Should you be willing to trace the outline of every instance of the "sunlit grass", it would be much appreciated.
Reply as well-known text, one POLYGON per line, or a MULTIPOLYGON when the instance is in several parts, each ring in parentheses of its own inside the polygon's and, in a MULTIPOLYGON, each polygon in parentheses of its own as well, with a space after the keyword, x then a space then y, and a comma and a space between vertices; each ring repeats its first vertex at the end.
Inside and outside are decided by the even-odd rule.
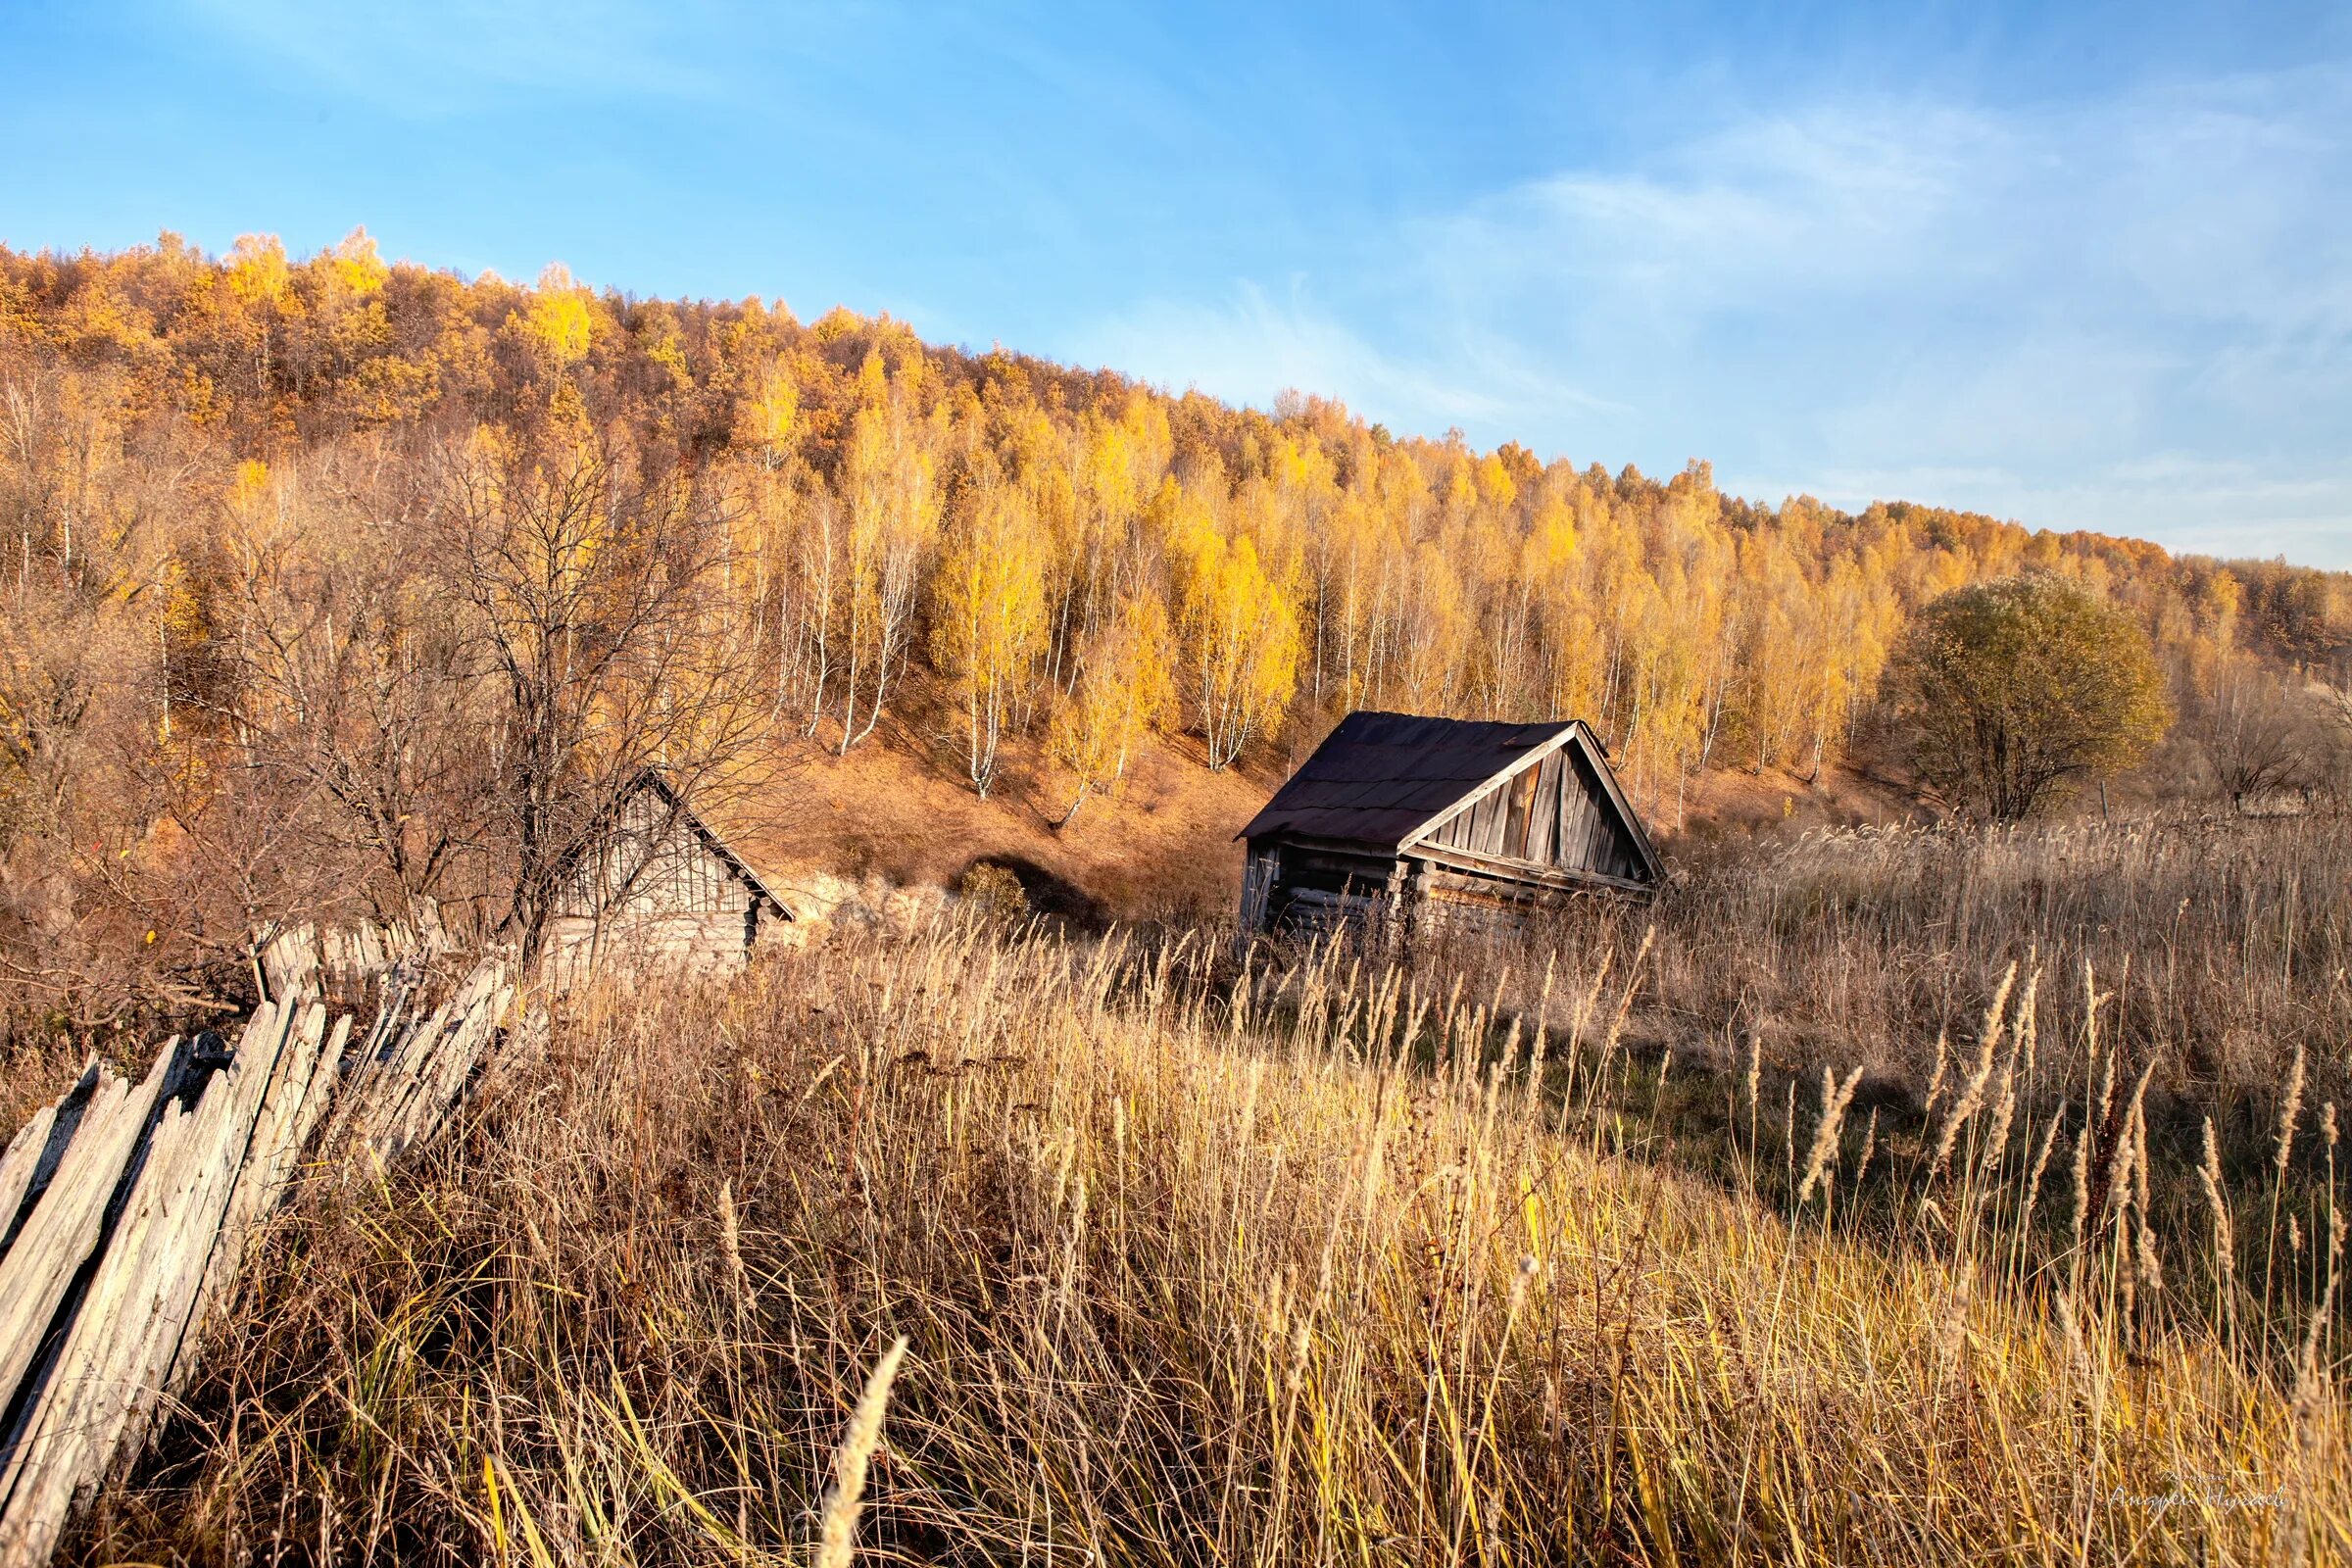
MULTIPOLYGON (((2030 974, 1962 1041, 1921 1133, 1898 1152, 1848 1116, 1824 1134, 1818 1089, 1768 1095, 1729 1075, 1739 1131, 1727 1168, 1682 1173, 1651 1063, 1637 1073, 1619 1036, 1636 955, 1495 1011, 1499 982, 1478 975, 1431 989, 1374 959, 1326 952, 1235 969, 1200 944, 1081 944, 969 928, 844 939, 765 964, 741 984, 590 995, 554 1031, 547 1056, 492 1083, 466 1132, 421 1171, 322 1181, 288 1226, 160 1462, 105 1503, 86 1547, 96 1557, 560 1563, 836 1561, 859 1397, 903 1336, 855 1528, 869 1560, 1205 1562, 2320 1562, 2352 1546, 2327 1203, 2299 1224, 2301 1269, 2321 1307, 2256 1299, 2215 1260, 2216 1233, 2158 1235, 2147 1216, 2145 1124, 2128 1072, 2086 1088, 2097 1114, 2026 1104, 2014 1090, 2037 1042, 2030 974)), ((2242 1255, 2270 1218, 2224 1181, 2242 1255)), ((2069 1060, 2114 1061, 2095 1039, 2069 1043, 2069 1060)))

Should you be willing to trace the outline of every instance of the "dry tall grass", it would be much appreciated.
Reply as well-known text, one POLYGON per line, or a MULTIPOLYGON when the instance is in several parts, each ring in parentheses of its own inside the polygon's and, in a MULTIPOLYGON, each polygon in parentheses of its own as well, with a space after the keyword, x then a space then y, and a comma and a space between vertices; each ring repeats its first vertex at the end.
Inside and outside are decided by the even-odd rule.
POLYGON ((2135 1062, 2155 1062, 2151 1093, 2231 1118, 2256 1139, 2267 1137, 2278 1087, 2297 1044, 2308 1048, 2319 1095, 2344 1099, 2352 1085, 2352 840, 2341 817, 2314 814, 2255 819, 2092 821, 1999 828, 1886 828, 1814 832, 1776 848, 1721 856, 1667 892, 1655 911, 1602 911, 1570 917, 1516 958, 1521 971, 1542 972, 1544 946, 1556 946, 1567 968, 1587 968, 1656 921, 1655 966, 1633 1022, 1638 1037, 1710 1049, 1723 1064, 1742 1059, 1757 1035, 1768 1056, 1813 1077, 1825 1061, 1923 1094, 1934 1073, 1938 1033, 1965 1031, 2008 963, 2044 973, 2045 1064, 2053 1068, 2083 1040, 2083 964, 2116 999, 2102 1026, 2135 1062))
POLYGON ((2210 1199, 2239 1257, 2293 1224, 2312 1304, 2247 1311, 2223 1225, 2165 1235, 2149 1220, 2144 1078, 2101 1040, 2054 1041, 2027 970, 1951 1046, 1927 1133, 1902 1152, 1849 1114, 1850 1078, 1784 1096, 1727 1076, 1743 1128, 1728 1188, 1653 1158, 1676 1067, 1636 1071, 1623 1042, 1632 954, 1551 981, 1546 1005, 1498 1019, 1499 976, 1432 989, 1344 953, 1242 975, 1189 940, 1156 949, 963 929, 900 941, 865 935, 780 957, 736 986, 587 997, 535 1063, 509 1068, 433 1164, 352 1189, 324 1183, 288 1226, 162 1457, 97 1510, 81 1547, 87 1560, 600 1563, 836 1561, 846 1495, 866 1561, 1513 1563, 2327 1561, 2352 1549, 2336 1302, 2332 1136, 2298 1108, 2302 1139, 2328 1138, 2326 1197, 2286 1193, 2278 1219, 2224 1177, 2210 1199), (2015 1092, 2060 1045, 2087 1072, 2048 1110, 2015 1092))

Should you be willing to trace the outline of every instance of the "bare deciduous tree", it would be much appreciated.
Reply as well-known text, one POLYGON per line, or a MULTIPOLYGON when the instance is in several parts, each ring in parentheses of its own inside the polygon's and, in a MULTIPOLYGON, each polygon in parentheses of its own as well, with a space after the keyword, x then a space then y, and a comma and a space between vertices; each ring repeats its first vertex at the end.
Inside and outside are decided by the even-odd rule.
POLYGON ((2197 695, 2187 706, 2186 726, 2211 770, 2216 786, 2238 813, 2265 796, 2309 784, 2319 742, 2316 705, 2285 679, 2247 661, 2237 661, 2223 668, 2208 691, 2197 695))
POLYGON ((255 755, 282 789, 315 801, 319 847, 354 878, 356 895, 381 919, 405 918, 422 899, 445 900, 480 892, 478 857, 484 846, 487 779, 481 744, 484 703, 472 675, 466 632, 435 600, 439 579, 400 542, 414 524, 397 503, 379 512, 366 509, 317 530, 347 541, 349 548, 252 575, 248 590, 246 718, 255 755))
POLYGON ((478 435, 447 458, 430 505, 433 572, 459 616, 489 771, 486 815, 507 894, 504 928, 528 953, 538 952, 565 874, 616 827, 622 796, 648 767, 659 768, 684 797, 739 786, 758 760, 771 707, 758 700, 757 668, 727 625, 722 569, 727 534, 711 489, 677 463, 616 449, 561 419, 553 433, 527 442, 478 435))

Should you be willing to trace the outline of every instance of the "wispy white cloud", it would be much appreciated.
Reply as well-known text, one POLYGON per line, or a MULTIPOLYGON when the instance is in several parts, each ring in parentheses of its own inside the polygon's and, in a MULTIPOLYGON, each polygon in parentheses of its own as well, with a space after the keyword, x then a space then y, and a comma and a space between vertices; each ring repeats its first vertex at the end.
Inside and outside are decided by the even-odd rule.
POLYGON ((1936 231, 1972 197, 1970 172, 1994 160, 2007 135, 1985 118, 1944 111, 1893 123, 1890 112, 1875 109, 1748 122, 1672 149, 1652 169, 1616 172, 1569 172, 1493 195, 1423 225, 1415 239, 1432 278, 1455 298, 1474 299, 1497 283, 1561 303, 1597 294, 1668 330, 1755 304, 1761 294, 1822 294, 1875 283, 1913 260, 1936 231))
POLYGON ((1866 502, 1879 494, 2004 511, 2034 524, 2121 529, 2197 546, 2352 564, 2352 72, 2338 63, 2028 105, 1822 93, 1727 114, 1707 93, 1683 129, 1607 163, 1564 168, 1413 211, 1333 213, 1247 116, 1206 113, 1199 85, 1095 56, 998 23, 941 19, 882 1, 774 18, 731 0, 525 0, 321 7, 306 0, 178 0, 221 37, 323 98, 349 94, 394 119, 442 118, 546 100, 549 149, 497 148, 500 160, 558 148, 585 104, 598 116, 866 81, 854 68, 908 51, 1012 85, 1008 96, 1080 107, 1120 157, 1077 149, 1069 166, 1165 172, 1177 161, 1237 172, 1190 186, 1172 179, 1076 177, 1056 158, 1053 116, 1031 117, 1026 140, 924 121, 918 106, 841 87, 840 100, 763 123, 791 149, 777 160, 799 185, 834 203, 809 225, 872 219, 842 202, 920 199, 900 187, 951 170, 959 194, 984 193, 939 231, 926 269, 892 272, 868 252, 830 286, 940 329, 997 336, 1004 300, 1059 287, 1026 345, 1262 405, 1287 385, 1337 397, 1400 430, 1441 431, 1455 424, 1480 440, 1668 470, 1694 455, 1714 460, 1720 480, 1772 498, 1792 489, 1866 502), (808 185, 808 170, 856 170, 876 184, 808 185), (1159 277, 1124 309, 1099 310, 1131 276, 1159 277))
POLYGON ((562 8, 536 0, 405 0, 399 4, 320 4, 311 0, 185 0, 193 17, 260 57, 275 61, 307 87, 347 95, 402 116, 427 118, 472 109, 516 92, 608 98, 702 96, 717 91, 723 78, 707 64, 710 38, 725 34, 707 0, 680 0, 656 8, 631 0, 586 0, 562 8))
POLYGON ((1151 302, 1097 331, 1162 378, 1262 399, 1284 380, 1342 396, 1370 415, 1420 429, 1459 420, 1483 441, 1515 438, 1577 457, 1666 466, 1708 455, 1727 483, 1802 489, 1851 503, 1891 495, 1999 510, 2038 525, 2112 528, 2193 547, 2352 564, 2352 490, 2342 441, 2352 424, 2352 71, 2316 67, 2285 74, 2177 85, 2053 109, 2003 109, 1879 100, 1809 102, 1721 124, 1613 169, 1571 169, 1396 224, 1385 252, 1312 273, 1279 300, 1246 288, 1200 303, 1151 302))
POLYGON ((1382 349, 1296 281, 1278 296, 1251 282, 1237 283, 1224 297, 1199 302, 1155 300, 1094 325, 1081 337, 1076 357, 1138 375, 1178 391, 1192 388, 1264 408, 1285 388, 1323 393, 1342 391, 1368 409, 1404 412, 1414 429, 1441 430, 1450 425, 1506 421, 1530 407, 1601 406, 1514 353, 1500 358, 1466 343, 1443 365, 1382 349))

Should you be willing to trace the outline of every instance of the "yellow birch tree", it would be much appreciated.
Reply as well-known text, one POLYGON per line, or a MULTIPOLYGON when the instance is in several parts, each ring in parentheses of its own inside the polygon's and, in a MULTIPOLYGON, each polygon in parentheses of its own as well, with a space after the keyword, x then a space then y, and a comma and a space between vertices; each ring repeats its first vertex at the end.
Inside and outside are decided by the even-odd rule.
POLYGON ((1049 734, 1049 755, 1073 777, 1072 799, 1055 825, 1066 825, 1094 794, 1114 792, 1140 741, 1165 723, 1176 708, 1167 609, 1156 592, 1130 595, 1082 651, 1077 682, 1056 709, 1049 734))
POLYGON ((930 652, 936 669, 948 679, 961 712, 967 775, 979 797, 986 800, 997 777, 1007 717, 1033 677, 1045 650, 1048 629, 1044 560, 1033 518, 1021 509, 1019 492, 1004 479, 991 458, 969 486, 947 552, 934 578, 930 652))

